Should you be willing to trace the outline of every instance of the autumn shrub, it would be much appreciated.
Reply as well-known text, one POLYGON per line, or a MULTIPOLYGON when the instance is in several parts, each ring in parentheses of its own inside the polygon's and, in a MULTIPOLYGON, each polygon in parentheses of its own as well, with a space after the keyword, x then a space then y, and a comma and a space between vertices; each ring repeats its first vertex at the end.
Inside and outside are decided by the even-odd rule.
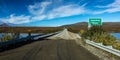
POLYGON ((9 40, 13 40, 19 37, 19 34, 18 33, 14 33, 8 34, 9 33, 4 33, 0 40, 2 41, 0 42, 4 42, 9 40))
POLYGON ((110 34, 106 32, 102 29, 102 26, 94 26, 92 27, 88 30, 83 33, 82 36, 84 39, 88 39, 98 43, 103 43, 105 45, 113 45, 115 43, 116 39, 115 37, 110 34))

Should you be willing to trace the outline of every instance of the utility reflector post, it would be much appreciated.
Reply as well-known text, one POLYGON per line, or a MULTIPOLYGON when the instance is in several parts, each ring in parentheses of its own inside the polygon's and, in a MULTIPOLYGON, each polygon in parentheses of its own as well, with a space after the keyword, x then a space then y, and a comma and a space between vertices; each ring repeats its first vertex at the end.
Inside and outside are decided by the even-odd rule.
POLYGON ((93 26, 102 26, 102 19, 100 18, 90 18, 88 24, 88 29, 92 27, 93 26))

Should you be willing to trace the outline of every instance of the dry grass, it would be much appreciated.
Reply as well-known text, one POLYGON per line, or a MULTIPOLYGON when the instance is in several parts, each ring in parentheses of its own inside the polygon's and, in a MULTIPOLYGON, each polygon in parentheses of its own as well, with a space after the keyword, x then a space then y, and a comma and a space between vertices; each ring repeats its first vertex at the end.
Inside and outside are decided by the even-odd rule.
POLYGON ((120 41, 118 41, 113 44, 113 48, 120 50, 120 41))
POLYGON ((0 27, 0 32, 8 32, 13 33, 11 32, 16 33, 16 32, 19 33, 29 33, 27 32, 36 33, 48 33, 57 31, 61 30, 61 28, 53 27, 0 27))

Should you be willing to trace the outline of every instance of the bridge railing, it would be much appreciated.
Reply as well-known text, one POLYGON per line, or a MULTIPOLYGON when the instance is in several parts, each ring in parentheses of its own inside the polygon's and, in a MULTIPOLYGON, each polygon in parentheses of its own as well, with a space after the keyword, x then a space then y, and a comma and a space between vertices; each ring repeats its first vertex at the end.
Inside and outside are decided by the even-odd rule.
POLYGON ((105 46, 101 43, 97 43, 89 40, 85 40, 87 44, 89 44, 93 46, 101 49, 113 54, 119 56, 120 58, 120 50, 115 49, 111 46, 105 46))
POLYGON ((0 42, 0 47, 5 46, 11 44, 16 44, 22 42, 32 41, 36 40, 40 38, 44 38, 55 34, 59 33, 61 31, 56 32, 47 34, 42 34, 31 36, 24 37, 19 39, 18 37, 18 39, 10 40, 4 42, 0 42))
POLYGON ((52 35, 54 35, 62 31, 57 31, 59 32, 55 32, 53 33, 47 34, 40 36, 35 37, 32 39, 36 40, 40 38, 44 38, 48 37, 52 35))

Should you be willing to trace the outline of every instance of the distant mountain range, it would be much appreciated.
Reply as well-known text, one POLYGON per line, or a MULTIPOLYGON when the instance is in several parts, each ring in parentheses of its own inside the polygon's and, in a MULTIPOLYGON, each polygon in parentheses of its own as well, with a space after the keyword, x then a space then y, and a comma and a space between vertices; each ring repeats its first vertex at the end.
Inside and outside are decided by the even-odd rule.
MULTIPOLYGON (((58 28, 56 29, 61 28, 59 29, 63 28, 61 29, 66 28, 69 30, 70 30, 74 32, 77 32, 81 30, 81 29, 86 30, 88 29, 88 23, 86 22, 78 22, 80 23, 70 24, 57 27, 55 27, 53 28, 58 28)), ((102 26, 104 30, 108 31, 109 32, 120 32, 120 22, 103 22, 102 26)), ((34 30, 45 29, 41 27, 27 26, 17 26, 17 25, 2 23, 4 24, 0 24, 0 27, 4 27, 2 28, 7 27, 12 27, 10 29, 15 29, 16 31, 16 28, 20 28, 21 29, 19 30, 24 29, 22 30, 27 29, 25 30, 29 29, 34 30)), ((52 28, 54 27, 45 27, 46 28, 50 28, 48 30, 52 28)), ((9 30, 9 29, 5 28, 8 30, 9 30)))
POLYGON ((88 24, 87 22, 81 22, 77 23, 71 24, 61 26, 59 27, 71 28, 87 28, 88 24))
POLYGON ((20 25, 8 23, 2 23, 1 22, 0 27, 15 27, 20 25))
POLYGON ((4 23, 0 25, 0 27, 8 27, 10 26, 6 23, 4 23))

